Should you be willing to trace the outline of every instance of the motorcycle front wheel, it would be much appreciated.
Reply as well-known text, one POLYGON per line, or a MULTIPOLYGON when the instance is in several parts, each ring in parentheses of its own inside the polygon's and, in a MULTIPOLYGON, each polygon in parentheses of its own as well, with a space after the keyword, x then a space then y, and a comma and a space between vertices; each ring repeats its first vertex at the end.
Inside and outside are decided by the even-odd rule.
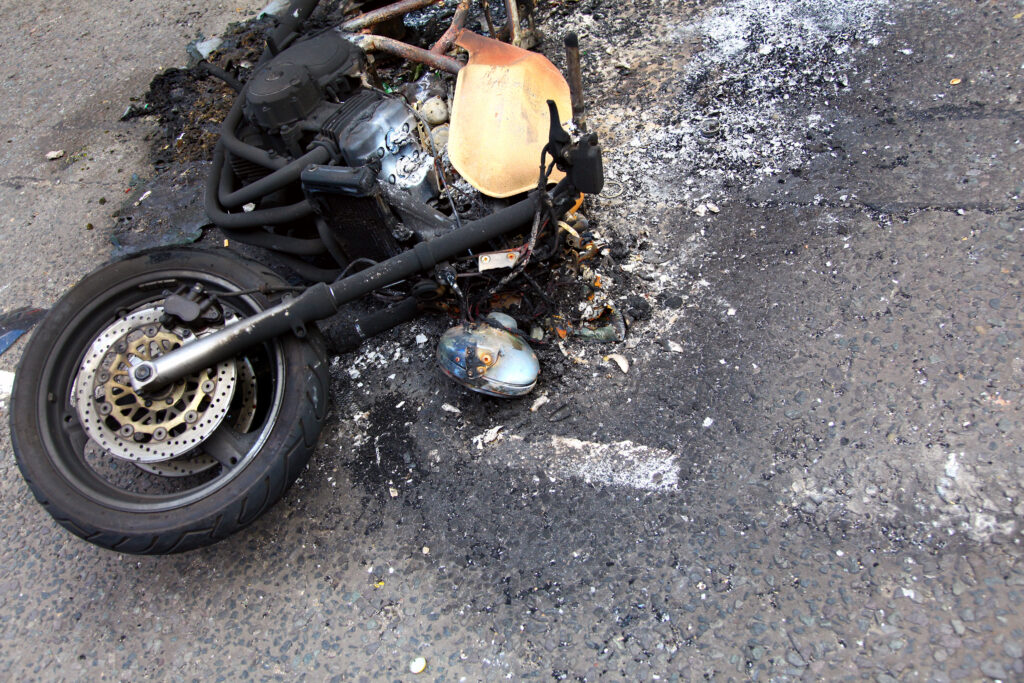
POLYGON ((273 292, 288 289, 280 278, 262 266, 227 252, 174 249, 144 253, 106 266, 87 276, 58 302, 31 335, 17 371, 10 406, 12 439, 17 463, 34 496, 62 526, 91 543, 123 553, 162 554, 185 551, 213 543, 250 524, 278 500, 299 475, 315 447, 325 417, 329 383, 323 339, 313 325, 301 339, 292 333, 252 347, 242 354, 184 378, 158 393, 139 395, 132 390, 126 372, 134 363, 150 359, 274 304, 273 292), (187 326, 163 313, 163 301, 169 294, 191 292, 208 305, 200 321, 187 326))

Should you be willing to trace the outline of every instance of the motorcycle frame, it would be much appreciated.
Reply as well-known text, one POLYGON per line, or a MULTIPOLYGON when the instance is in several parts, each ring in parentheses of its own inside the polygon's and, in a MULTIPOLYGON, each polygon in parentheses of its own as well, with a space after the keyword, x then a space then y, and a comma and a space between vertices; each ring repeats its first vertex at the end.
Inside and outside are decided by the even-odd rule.
MULTIPOLYGON (((539 208, 540 192, 534 191, 525 199, 437 238, 419 243, 407 251, 330 284, 318 283, 262 312, 229 325, 214 333, 195 340, 153 360, 141 363, 132 369, 131 382, 134 389, 140 392, 157 390, 183 377, 224 360, 251 346, 287 333, 305 336, 305 325, 335 315, 345 305, 380 288, 396 283, 418 273, 428 272, 438 264, 526 225, 539 208)), ((569 208, 579 194, 567 179, 559 183, 550 194, 551 205, 558 216, 569 208)), ((362 338, 367 338, 394 326, 378 324, 362 338)), ((395 326, 405 320, 405 316, 398 315, 395 320, 395 326)), ((358 320, 354 327, 361 329, 358 320)))
MULTIPOLYGON (((262 312, 228 325, 216 332, 190 342, 156 359, 138 364, 131 371, 130 380, 134 390, 141 393, 157 390, 183 377, 227 359, 249 347, 289 332, 305 337, 305 325, 327 318, 337 313, 347 304, 378 289, 395 284, 418 273, 427 273, 438 264, 520 228, 527 224, 537 211, 543 210, 542 201, 558 216, 570 208, 581 192, 573 185, 575 153, 579 145, 597 147, 596 135, 574 145, 559 124, 557 108, 549 101, 552 125, 546 150, 568 175, 549 192, 540 188, 530 193, 525 199, 438 237, 415 244, 412 248, 366 269, 330 283, 318 283, 262 312)), ((412 318, 418 310, 418 302, 411 298, 390 308, 354 321, 351 326, 354 345, 412 318)), ((291 41, 297 28, 312 12, 320 0, 293 0, 271 41, 280 45, 291 41)), ((570 83, 574 114, 582 121, 582 101, 578 43, 573 33, 565 39, 570 70, 570 83)), ((603 183, 599 152, 597 159, 578 157, 581 163, 579 184, 589 191, 603 183)), ((366 17, 368 25, 405 11, 432 3, 425 0, 403 0, 366 17)), ((451 27, 431 52, 435 57, 449 47, 455 31, 464 23, 469 0, 462 0, 451 27)), ((205 203, 211 216, 218 213, 218 162, 223 165, 223 157, 216 157, 205 203)), ((297 168, 322 160, 311 156, 325 152, 319 147, 291 165, 297 168)), ((510 12, 509 23, 514 44, 519 19, 510 12)), ((342 25, 350 30, 365 26, 342 25)), ((516 0, 508 0, 511 8, 516 0)))

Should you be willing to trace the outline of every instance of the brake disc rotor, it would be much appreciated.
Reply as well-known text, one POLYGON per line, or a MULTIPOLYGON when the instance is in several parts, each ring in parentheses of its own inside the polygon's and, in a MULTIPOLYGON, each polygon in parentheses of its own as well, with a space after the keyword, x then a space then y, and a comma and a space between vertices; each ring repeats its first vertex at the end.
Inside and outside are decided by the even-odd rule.
MULTIPOLYGON (((245 433, 251 428, 256 412, 257 405, 256 394, 256 376, 250 360, 242 357, 237 364, 238 374, 234 401, 239 412, 232 426, 238 432, 245 433)), ((150 463, 134 462, 134 465, 147 472, 167 477, 182 477, 201 473, 217 465, 217 460, 203 452, 159 462, 150 463)))
POLYGON ((151 360, 182 345, 182 337, 159 324, 163 309, 154 307, 134 312, 105 329, 95 340, 87 352, 76 377, 73 400, 83 427, 88 435, 100 448, 114 456, 131 461, 157 474, 179 476, 212 466, 208 455, 195 462, 170 462, 198 448, 222 423, 230 406, 236 383, 236 367, 234 361, 226 361, 180 380, 157 394, 141 396, 130 385, 129 370, 138 363, 151 360))

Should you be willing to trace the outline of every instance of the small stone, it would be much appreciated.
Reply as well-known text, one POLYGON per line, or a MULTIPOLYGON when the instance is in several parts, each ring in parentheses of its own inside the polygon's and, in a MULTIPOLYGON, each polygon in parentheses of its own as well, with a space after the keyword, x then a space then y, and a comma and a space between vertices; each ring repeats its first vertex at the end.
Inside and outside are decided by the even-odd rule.
POLYGON ((443 411, 456 414, 460 414, 461 410, 458 408, 447 403, 443 403, 441 407, 443 411))
POLYGON ((1007 640, 1004 644, 1004 651, 1006 655, 1014 659, 1019 659, 1024 657, 1024 647, 1022 647, 1021 643, 1013 640, 1007 640))
POLYGON ((426 669, 427 663, 425 658, 421 656, 412 659, 409 664, 409 671, 414 674, 418 674, 423 672, 426 669))
POLYGON ((1007 672, 1001 663, 991 659, 987 659, 982 662, 979 668, 983 674, 993 679, 1005 680, 1009 677, 1007 672))
POLYGON ((47 160, 52 161, 60 159, 65 156, 65 150, 54 150, 49 152, 45 156, 47 160))
POLYGON ((796 667, 804 667, 808 664, 804 659, 799 653, 794 650, 791 650, 787 653, 786 658, 787 662, 796 667))
POLYGON ((705 205, 707 210, 715 214, 719 213, 720 211, 719 207, 715 203, 711 202, 706 202, 705 205))
POLYGON ((701 425, 705 428, 710 428, 714 423, 714 419, 710 417, 706 417, 701 425))
POLYGON ((951 620, 951 624, 954 631, 958 636, 963 636, 966 630, 965 626, 961 620, 955 618, 951 620))
POLYGON ((707 204, 701 203, 693 210, 696 215, 700 217, 704 217, 707 213, 708 209, 707 204))
POLYGON ((415 339, 416 345, 423 345, 428 341, 428 337, 424 334, 421 333, 416 335, 415 339))

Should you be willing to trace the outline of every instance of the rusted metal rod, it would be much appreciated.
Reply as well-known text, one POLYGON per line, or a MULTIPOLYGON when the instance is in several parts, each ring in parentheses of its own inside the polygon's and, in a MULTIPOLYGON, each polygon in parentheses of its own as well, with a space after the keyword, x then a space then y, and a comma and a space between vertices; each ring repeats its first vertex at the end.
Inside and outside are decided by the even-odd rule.
POLYGON ((424 64, 435 69, 457 74, 464 64, 459 61, 443 55, 436 54, 428 50, 410 45, 388 37, 372 34, 361 34, 349 36, 350 40, 365 52, 376 51, 385 52, 412 61, 424 64))
POLYGON ((468 16, 471 0, 461 0, 458 4, 450 26, 430 50, 433 54, 443 55, 452 47, 459 31, 461 31, 465 24, 468 16))
POLYGON ((481 4, 488 31, 492 39, 499 39, 497 30, 491 15, 489 0, 481 0, 481 4))
POLYGON ((570 89, 572 111, 573 119, 581 131, 586 131, 585 112, 583 93, 579 45, 578 37, 575 33, 571 32, 565 35, 564 42, 566 53, 566 62, 567 78, 570 89))
POLYGON ((402 16, 409 12, 434 4, 437 0, 399 0, 398 2, 367 12, 342 23, 341 28, 346 31, 354 32, 359 31, 388 20, 402 16))
POLYGON ((507 16, 507 25, 509 41, 513 46, 522 47, 521 28, 518 4, 518 0, 505 0, 507 16))

